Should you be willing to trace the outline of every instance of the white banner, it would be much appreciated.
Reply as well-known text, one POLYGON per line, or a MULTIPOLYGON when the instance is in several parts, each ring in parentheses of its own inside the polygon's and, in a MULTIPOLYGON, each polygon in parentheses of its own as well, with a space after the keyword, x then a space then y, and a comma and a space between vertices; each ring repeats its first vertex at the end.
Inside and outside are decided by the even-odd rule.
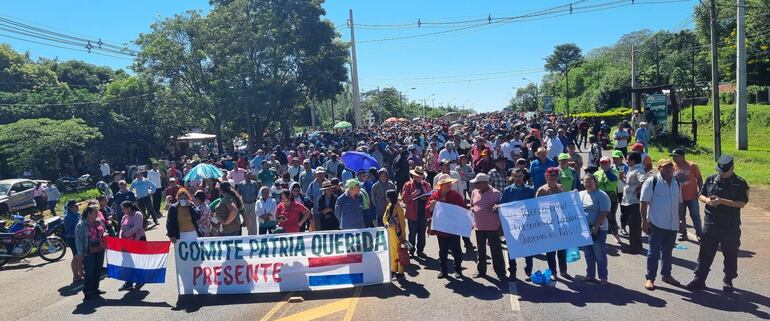
POLYGON ((176 266, 179 294, 222 294, 279 292, 343 288, 390 282, 390 268, 388 234, 384 228, 364 229, 268 235, 200 238, 196 240, 178 240, 175 245, 176 266))
POLYGON ((466 237, 470 237, 474 224, 474 219, 470 210, 464 208, 459 206, 443 202, 437 202, 434 208, 431 227, 433 230, 466 237))
POLYGON ((524 257, 567 248, 578 247, 592 244, 592 239, 584 210, 577 191, 573 191, 502 204, 500 206, 499 212, 510 258, 524 257))

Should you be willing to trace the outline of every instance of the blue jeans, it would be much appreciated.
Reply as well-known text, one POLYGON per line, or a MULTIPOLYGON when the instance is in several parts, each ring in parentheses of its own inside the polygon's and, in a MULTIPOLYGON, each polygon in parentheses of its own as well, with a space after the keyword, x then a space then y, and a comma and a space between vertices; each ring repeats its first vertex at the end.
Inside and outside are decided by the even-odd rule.
POLYGON ((647 259, 647 269, 646 280, 655 280, 657 273, 659 261, 662 259, 661 276, 666 277, 671 276, 672 262, 672 253, 676 238, 677 230, 668 230, 660 228, 650 223, 649 248, 647 259))
POLYGON ((697 198, 692 200, 684 201, 680 205, 679 215, 680 221, 680 228, 679 232, 684 236, 688 235, 687 234, 686 215, 686 211, 689 211, 695 231, 697 236, 701 236, 702 230, 701 219, 699 209, 699 202, 697 198))
POLYGON ((595 278, 597 270, 598 268, 598 274, 600 279, 607 279, 608 275, 608 261, 605 246, 608 232, 601 229, 594 238, 592 245, 584 246, 582 247, 585 257, 587 266, 586 275, 587 278, 595 278))

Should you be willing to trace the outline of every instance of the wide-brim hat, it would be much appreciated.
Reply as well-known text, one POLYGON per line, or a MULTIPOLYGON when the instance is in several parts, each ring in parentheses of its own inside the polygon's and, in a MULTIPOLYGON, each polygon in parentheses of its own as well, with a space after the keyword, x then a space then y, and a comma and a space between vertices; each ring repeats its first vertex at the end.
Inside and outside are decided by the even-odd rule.
POLYGON ((434 185, 434 189, 438 189, 441 185, 448 184, 453 184, 457 182, 458 180, 453 178, 448 174, 442 174, 444 173, 440 174, 436 177, 436 182, 434 185))
POLYGON ((324 175, 326 172, 325 168, 319 166, 319 168, 318 166, 314 172, 315 172, 315 174, 323 173, 324 175))
POLYGON ((425 175, 425 173, 423 167, 419 166, 418 166, 414 168, 416 169, 410 171, 410 174, 413 176, 417 176, 424 177, 425 175))
POLYGON ((327 180, 323 182, 321 187, 320 190, 322 191, 330 189, 334 187, 335 186, 331 183, 332 182, 327 180))

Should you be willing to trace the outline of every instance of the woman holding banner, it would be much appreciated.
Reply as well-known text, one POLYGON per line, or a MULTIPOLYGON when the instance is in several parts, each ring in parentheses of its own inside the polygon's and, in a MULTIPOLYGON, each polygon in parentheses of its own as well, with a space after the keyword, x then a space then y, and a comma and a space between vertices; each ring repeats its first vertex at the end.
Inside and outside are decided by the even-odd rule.
MULTIPOLYGON (((540 197, 554 194, 564 192, 562 185, 558 184, 560 176, 560 169, 557 167, 551 167, 545 170, 545 180, 546 184, 537 189, 536 193, 536 197, 540 197)), ((556 279, 557 257, 558 255, 558 268, 561 276, 566 279, 573 279, 567 272, 566 252, 565 248, 560 250, 546 253, 548 266, 552 273, 551 278, 552 281, 556 279)))
MULTIPOLYGON (((436 203, 443 202, 462 207, 467 208, 463 197, 458 193, 452 189, 452 185, 458 180, 451 178, 450 174, 441 174, 436 177, 435 189, 431 194, 426 209, 427 226, 431 227, 431 220, 436 203)), ((460 241, 460 236, 436 231, 431 231, 437 236, 439 247, 439 256, 441 269, 438 278, 444 278, 447 273, 447 263, 448 253, 451 249, 453 258, 455 271, 453 277, 460 280, 463 276, 461 270, 461 265, 463 258, 460 241)))
POLYGON ((602 285, 607 285, 608 269, 608 264, 605 246, 608 229, 607 217, 611 207, 610 197, 604 192, 597 189, 597 180, 595 176, 591 174, 586 174, 583 178, 583 182, 585 190, 579 192, 579 196, 583 204, 593 241, 592 245, 582 247, 586 257, 587 268, 585 282, 596 282, 595 276, 598 268, 598 274, 602 285))
POLYGON ((407 250, 406 229, 405 210, 400 204, 397 191, 393 189, 386 191, 386 196, 389 202, 386 206, 382 221, 384 226, 388 228, 391 266, 391 272, 392 278, 401 279, 405 277, 404 270, 404 265, 400 259, 400 254, 403 252, 408 260, 408 255, 405 251, 407 250))

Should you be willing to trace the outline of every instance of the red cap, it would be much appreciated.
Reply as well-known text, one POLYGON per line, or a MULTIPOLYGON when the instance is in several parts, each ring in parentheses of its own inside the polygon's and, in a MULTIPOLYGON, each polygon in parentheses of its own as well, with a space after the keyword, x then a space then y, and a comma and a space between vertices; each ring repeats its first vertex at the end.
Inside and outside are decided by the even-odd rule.
POLYGON ((644 150, 644 145, 640 143, 636 143, 632 145, 632 151, 635 152, 643 152, 644 150))

